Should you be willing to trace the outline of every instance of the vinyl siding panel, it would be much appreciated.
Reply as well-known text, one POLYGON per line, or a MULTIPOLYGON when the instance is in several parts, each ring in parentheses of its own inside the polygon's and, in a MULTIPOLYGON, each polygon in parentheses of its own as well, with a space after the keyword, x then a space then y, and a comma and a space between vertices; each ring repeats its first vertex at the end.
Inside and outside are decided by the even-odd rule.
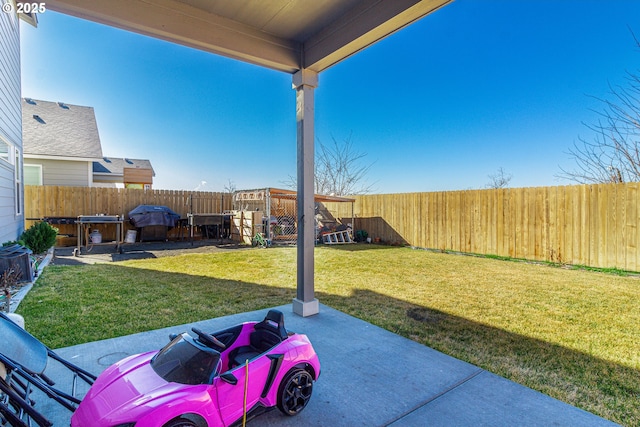
MULTIPOLYGON (((0 18, 0 129, 4 137, 12 143, 22 148, 22 129, 20 67, 20 58, 18 20, 14 14, 1 13, 0 18)), ((4 4, 9 2, 9 0, 0 0, 0 4, 4 4)))
POLYGON ((43 172, 43 185, 72 186, 90 186, 89 167, 88 162, 84 161, 40 160, 29 159, 29 164, 41 164, 43 172))
MULTIPOLYGON (((12 13, 0 13, 0 135, 8 142, 22 151, 21 89, 20 72, 20 55, 19 24, 17 16, 12 13)), ((4 163, 0 167, 0 243, 17 239, 23 230, 23 215, 16 215, 15 186, 15 166, 4 163)), ((10 0, 0 0, 0 6, 9 3, 10 0)))
POLYGON ((16 240, 23 231, 23 215, 17 216, 15 210, 14 181, 13 177, 14 171, 7 168, 4 165, 0 165, 0 244, 9 241, 16 240))

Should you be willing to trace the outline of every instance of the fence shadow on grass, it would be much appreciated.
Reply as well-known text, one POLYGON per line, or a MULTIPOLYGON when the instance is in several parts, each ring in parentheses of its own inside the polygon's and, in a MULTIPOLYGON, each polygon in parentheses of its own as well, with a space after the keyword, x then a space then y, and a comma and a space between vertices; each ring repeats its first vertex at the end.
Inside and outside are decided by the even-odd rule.
MULTIPOLYGON (((19 311, 26 319, 34 335, 53 348, 129 334, 233 314, 288 304, 295 295, 295 283, 286 286, 270 286, 264 284, 107 264, 48 269, 22 303, 19 311), (67 337, 67 341, 59 341, 61 336, 67 337)), ((640 421, 640 385, 637 380, 640 374, 638 370, 555 344, 507 331, 368 290, 355 289, 349 296, 315 292, 321 303, 468 362, 601 416, 626 425, 638 425, 640 421)))

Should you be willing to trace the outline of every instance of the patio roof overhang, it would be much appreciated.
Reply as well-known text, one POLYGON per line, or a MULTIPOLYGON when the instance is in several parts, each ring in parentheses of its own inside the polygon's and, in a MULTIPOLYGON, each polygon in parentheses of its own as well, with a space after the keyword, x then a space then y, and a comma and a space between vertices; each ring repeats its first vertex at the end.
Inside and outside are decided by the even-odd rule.
POLYGON ((293 312, 306 317, 319 312, 319 303, 314 296, 314 245, 315 241, 314 202, 314 91, 318 84, 318 74, 326 69, 447 4, 453 0, 172 0, 47 0, 46 7, 52 10, 236 59, 268 68, 293 74, 292 83, 296 91, 298 212, 297 271, 297 295, 293 302, 293 312))
POLYGON ((46 7, 52 10, 206 51, 292 74, 304 69, 318 73, 434 11, 453 0, 281 0, 77 0, 47 0, 46 7))

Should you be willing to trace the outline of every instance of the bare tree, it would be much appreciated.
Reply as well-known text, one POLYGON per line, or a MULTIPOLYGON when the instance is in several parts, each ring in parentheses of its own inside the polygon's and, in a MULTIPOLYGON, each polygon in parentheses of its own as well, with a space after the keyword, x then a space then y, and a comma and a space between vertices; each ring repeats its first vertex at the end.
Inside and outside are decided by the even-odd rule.
POLYGON ((507 188, 512 178, 512 174, 505 172, 501 166, 496 173, 488 175, 489 180, 490 179, 489 183, 486 184, 486 188, 494 189, 507 188))
MULTIPOLYGON (((319 142, 316 147, 314 179, 314 191, 318 194, 341 196, 346 195, 365 194, 372 191, 373 184, 368 184, 363 181, 374 163, 365 164, 364 159, 367 154, 357 151, 354 146, 350 135, 341 145, 333 136, 331 145, 326 145, 319 142)), ((296 178, 291 176, 283 183, 290 188, 296 188, 296 178)))
MULTIPOLYGON (((596 98, 603 106, 601 111, 596 111, 600 117, 596 124, 585 124, 595 135, 591 141, 580 137, 567 153, 576 161, 576 169, 569 171, 561 168, 562 173, 557 176, 581 183, 616 183, 640 181, 640 75, 627 72, 626 85, 610 86, 611 100, 596 98)), ((636 43, 640 48, 640 42, 634 37, 636 43)))
POLYGON ((237 190, 236 185, 231 179, 228 179, 228 180, 224 187, 224 192, 229 193, 233 193, 237 190))

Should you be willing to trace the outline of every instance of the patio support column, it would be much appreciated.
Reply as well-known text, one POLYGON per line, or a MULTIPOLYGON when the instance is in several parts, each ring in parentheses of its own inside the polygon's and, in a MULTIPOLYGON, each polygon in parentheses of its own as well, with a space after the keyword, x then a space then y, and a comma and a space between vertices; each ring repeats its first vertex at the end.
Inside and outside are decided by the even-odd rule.
POLYGON ((314 257, 315 235, 314 176, 314 91, 318 83, 317 73, 306 69, 302 69, 293 75, 293 87, 296 91, 297 148, 297 261, 297 296, 293 301, 293 312, 304 317, 319 313, 319 303, 314 294, 314 257))

